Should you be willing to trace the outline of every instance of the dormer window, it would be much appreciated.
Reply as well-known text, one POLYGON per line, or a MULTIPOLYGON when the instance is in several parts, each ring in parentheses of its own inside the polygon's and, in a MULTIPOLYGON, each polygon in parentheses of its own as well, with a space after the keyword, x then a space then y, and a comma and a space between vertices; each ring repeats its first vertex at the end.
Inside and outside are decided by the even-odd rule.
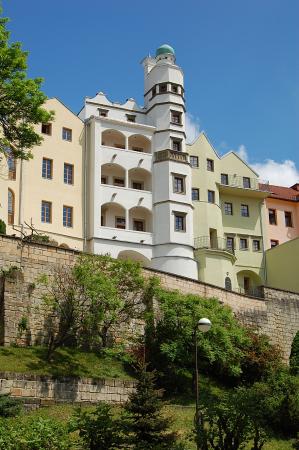
POLYGON ((127 120, 128 122, 132 122, 135 123, 136 121, 136 115, 128 114, 126 114, 127 120))
POLYGON ((167 84, 165 83, 161 84, 160 83, 159 92, 162 93, 166 93, 167 91, 167 84))
POLYGON ((99 112, 99 116, 102 117, 107 117, 108 115, 109 110, 105 109, 98 108, 99 112))

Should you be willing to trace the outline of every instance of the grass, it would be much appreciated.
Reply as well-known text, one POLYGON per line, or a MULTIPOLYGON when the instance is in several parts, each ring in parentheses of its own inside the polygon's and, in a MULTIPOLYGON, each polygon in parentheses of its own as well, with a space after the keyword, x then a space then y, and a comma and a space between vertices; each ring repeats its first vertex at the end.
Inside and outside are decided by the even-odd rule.
MULTIPOLYGON (((195 450, 197 446, 187 437, 190 437, 193 426, 194 410, 194 406, 170 405, 166 405, 164 408, 165 415, 172 418, 172 429, 177 432, 182 441, 187 442, 188 450, 195 450)), ((26 414, 21 420, 25 421, 32 417, 54 418, 66 423, 74 413, 75 407, 71 405, 63 404, 65 405, 58 405, 39 409, 26 414)), ((284 440, 277 438, 269 441, 263 448, 263 450, 294 450, 292 446, 293 440, 284 440)), ((250 450, 252 444, 248 444, 245 450, 250 450)), ((93 407, 88 406, 87 409, 91 409, 93 407)))
POLYGON ((115 358, 104 356, 100 356, 92 352, 83 352, 76 349, 66 348, 58 349, 55 353, 51 362, 46 361, 46 348, 37 346, 24 348, 10 347, 4 347, 0 348, 0 371, 24 373, 39 375, 51 375, 57 377, 65 377, 69 376, 74 377, 107 378, 119 378, 127 380, 133 379, 131 374, 125 363, 115 358))

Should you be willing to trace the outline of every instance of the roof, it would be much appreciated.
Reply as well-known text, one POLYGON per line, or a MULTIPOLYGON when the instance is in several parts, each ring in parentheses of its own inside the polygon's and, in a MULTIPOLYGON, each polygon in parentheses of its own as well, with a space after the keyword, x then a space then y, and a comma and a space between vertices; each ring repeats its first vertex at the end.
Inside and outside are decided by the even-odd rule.
POLYGON ((156 51, 156 57, 162 54, 171 54, 175 55, 175 51, 174 50, 171 46, 167 44, 162 44, 156 51))
MULTIPOLYGON (((299 190, 298 190, 294 188, 298 185, 296 183, 295 185, 291 187, 287 187, 272 185, 267 185, 268 188, 270 192, 270 198, 274 198, 289 201, 299 201, 299 190)), ((261 187, 265 185, 261 184, 260 184, 261 187)))

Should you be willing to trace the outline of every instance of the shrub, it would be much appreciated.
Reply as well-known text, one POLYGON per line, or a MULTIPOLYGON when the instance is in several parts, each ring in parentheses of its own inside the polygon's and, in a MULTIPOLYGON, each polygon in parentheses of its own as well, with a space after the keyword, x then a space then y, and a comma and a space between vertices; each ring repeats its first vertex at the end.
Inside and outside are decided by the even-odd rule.
POLYGON ((84 448, 91 450, 111 450, 118 449, 121 441, 121 432, 120 423, 118 419, 112 417, 111 408, 108 404, 103 403, 99 403, 94 411, 85 411, 77 410, 77 411, 71 422, 71 430, 79 430, 79 435, 82 439, 85 445, 84 448))
POLYGON ((7 420, 0 422, 0 450, 70 450, 75 448, 75 440, 69 436, 67 428, 57 421, 50 419, 35 418, 35 419, 23 423, 19 421, 9 422, 7 420))
POLYGON ((291 350, 290 361, 290 367, 292 374, 297 375, 299 375, 299 331, 298 331, 293 341, 291 350))
POLYGON ((1 219, 0 220, 0 234, 6 234, 6 226, 5 222, 1 219))
POLYGON ((8 393, 3 395, 0 395, 0 417, 14 417, 18 415, 22 411, 23 405, 22 401, 17 399, 11 398, 8 393))

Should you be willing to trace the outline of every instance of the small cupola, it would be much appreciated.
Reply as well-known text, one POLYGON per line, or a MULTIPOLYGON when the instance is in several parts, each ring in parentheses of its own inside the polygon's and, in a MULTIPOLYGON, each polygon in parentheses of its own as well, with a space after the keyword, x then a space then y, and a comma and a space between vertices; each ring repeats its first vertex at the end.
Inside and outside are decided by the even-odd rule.
POLYGON ((156 51, 156 60, 158 61, 163 60, 167 60, 173 63, 175 63, 175 52, 173 48, 170 45, 166 44, 162 44, 156 51))

